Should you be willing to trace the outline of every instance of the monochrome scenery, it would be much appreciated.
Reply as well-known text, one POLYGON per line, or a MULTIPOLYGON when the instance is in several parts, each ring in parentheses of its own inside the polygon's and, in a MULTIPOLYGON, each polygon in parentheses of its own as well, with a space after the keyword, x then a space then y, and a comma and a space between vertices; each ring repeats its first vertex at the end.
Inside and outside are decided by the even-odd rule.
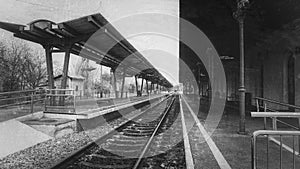
POLYGON ((0 169, 300 169, 300 0, 50 0, 0 0, 0 169))

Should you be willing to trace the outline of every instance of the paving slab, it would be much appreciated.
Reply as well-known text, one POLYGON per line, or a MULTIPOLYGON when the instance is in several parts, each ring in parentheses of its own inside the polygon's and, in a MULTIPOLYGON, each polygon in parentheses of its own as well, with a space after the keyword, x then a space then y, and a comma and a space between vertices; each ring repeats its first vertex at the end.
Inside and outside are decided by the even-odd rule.
POLYGON ((8 155, 19 151, 35 145, 42 142, 48 140, 53 138, 49 136, 32 128, 27 125, 20 122, 16 120, 8 120, 10 121, 1 122, 0 125, 0 158, 2 158, 8 155))

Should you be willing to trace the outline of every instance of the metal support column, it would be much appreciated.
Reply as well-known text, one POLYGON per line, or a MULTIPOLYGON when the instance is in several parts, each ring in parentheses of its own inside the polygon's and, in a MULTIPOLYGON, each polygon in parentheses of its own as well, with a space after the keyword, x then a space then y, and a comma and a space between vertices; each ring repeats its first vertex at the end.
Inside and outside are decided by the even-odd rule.
POLYGON ((136 89, 136 93, 138 97, 139 95, 138 93, 139 89, 138 91, 138 87, 137 74, 135 77, 136 89))
POLYGON ((241 20, 239 21, 240 37, 240 86, 239 90, 240 94, 240 125, 239 132, 241 133, 245 133, 245 82, 244 65, 244 24, 243 20, 241 20))
POLYGON ((149 95, 148 82, 148 80, 146 80, 146 86, 147 92, 146 90, 147 94, 148 95, 149 95))
POLYGON ((123 70, 122 83, 121 94, 121 98, 123 98, 124 86, 125 82, 126 70, 126 69, 123 70))
MULTIPOLYGON (((66 89, 67 87, 68 71, 69 65, 70 55, 71 45, 68 45, 66 49, 65 54, 64 62, 63 71, 61 85, 61 89, 66 89)), ((63 106, 65 101, 65 97, 63 95, 61 98, 60 96, 59 103, 62 107, 63 106)), ((61 94, 65 94, 65 91, 64 91, 62 92, 61 93, 61 94)))
POLYGON ((150 87, 150 94, 152 94, 153 84, 152 80, 151 82, 150 87))
POLYGON ((141 96, 143 93, 143 89, 144 85, 143 87, 144 81, 143 77, 142 79, 141 90, 141 96))
POLYGON ((240 114, 239 131, 237 131, 241 134, 246 134, 245 125, 245 76, 244 49, 244 20, 246 15, 246 11, 248 7, 248 2, 243 1, 241 0, 237 0, 237 10, 234 14, 235 19, 238 21, 239 25, 239 29, 240 45, 240 85, 239 90, 240 94, 239 103, 240 114))
POLYGON ((117 88, 116 83, 116 72, 114 71, 117 71, 113 69, 112 71, 113 75, 113 86, 115 94, 115 98, 118 98, 117 88))
MULTIPOLYGON (((44 47, 46 55, 47 72, 48 76, 48 85, 49 89, 54 89, 54 82, 53 69, 53 65, 52 54, 51 49, 53 48, 49 45, 48 45, 44 46, 44 47)), ((52 96, 50 99, 50 105, 54 105, 55 100, 52 96)))
POLYGON ((47 72, 48 76, 48 83, 49 89, 53 89, 54 87, 54 83, 53 68, 53 63, 52 59, 51 46, 47 45, 48 46, 44 46, 46 55, 47 72))

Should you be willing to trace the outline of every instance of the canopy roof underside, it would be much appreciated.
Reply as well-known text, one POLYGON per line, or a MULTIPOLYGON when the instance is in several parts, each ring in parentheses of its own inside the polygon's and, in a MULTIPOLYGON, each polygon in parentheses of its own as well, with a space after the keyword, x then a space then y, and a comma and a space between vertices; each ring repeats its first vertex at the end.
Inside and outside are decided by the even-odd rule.
POLYGON ((149 62, 105 19, 100 13, 79 18, 59 23, 56 23, 49 20, 36 20, 26 25, 17 24, 4 22, 0 22, 0 28, 1 28, 14 33, 14 36, 26 40, 40 44, 44 46, 50 45, 52 47, 52 52, 63 52, 68 50, 69 48, 71 53, 94 61, 99 64, 109 67, 115 70, 126 71, 126 75, 133 76, 135 75, 166 87, 172 87, 172 84, 155 69, 153 65, 149 62))

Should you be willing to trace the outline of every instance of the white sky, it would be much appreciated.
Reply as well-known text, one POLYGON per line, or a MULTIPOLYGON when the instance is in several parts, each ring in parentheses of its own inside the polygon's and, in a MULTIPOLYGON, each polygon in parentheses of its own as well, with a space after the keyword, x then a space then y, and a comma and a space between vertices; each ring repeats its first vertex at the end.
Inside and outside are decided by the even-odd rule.
MULTIPOLYGON (((51 0, 0 0, 0 21, 10 22, 22 24, 26 24, 36 19, 47 19, 56 22, 60 22, 100 12, 108 21, 112 23, 121 34, 125 37, 127 36, 126 32, 135 32, 135 26, 129 26, 125 27, 124 24, 118 24, 121 18, 143 13, 160 13, 179 17, 179 0, 51 0)), ((177 40, 157 35, 149 34, 129 38, 128 41, 140 52, 172 83, 178 83, 179 75, 179 44, 177 40)), ((166 18, 160 18, 160 21, 148 19, 134 20, 128 25, 133 25, 138 22, 146 28, 160 24, 161 28, 169 32, 178 39, 179 35, 179 22, 173 21, 166 18)), ((10 40, 11 33, 0 30, 0 38, 4 40, 10 40)), ((74 73, 72 65, 76 64, 77 57, 72 55, 70 66, 70 72, 74 73)), ((60 62, 63 60, 63 55, 53 55, 54 59, 60 62)), ((32 44, 35 48, 37 45, 32 44)), ((99 72, 99 68, 96 72, 95 73, 99 72)))

